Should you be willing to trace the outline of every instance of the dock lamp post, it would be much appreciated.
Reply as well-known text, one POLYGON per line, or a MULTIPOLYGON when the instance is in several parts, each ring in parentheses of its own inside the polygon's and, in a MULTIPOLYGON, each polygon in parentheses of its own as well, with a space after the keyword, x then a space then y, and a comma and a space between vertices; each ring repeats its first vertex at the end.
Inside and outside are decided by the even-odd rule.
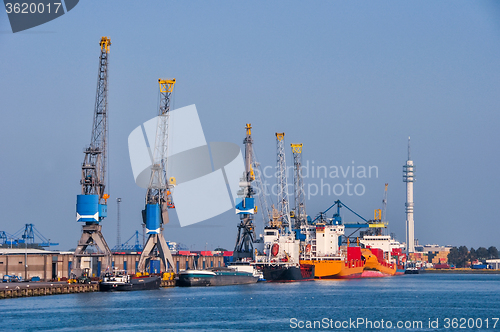
POLYGON ((28 270, 27 253, 27 240, 25 236, 25 282, 28 278, 28 270))

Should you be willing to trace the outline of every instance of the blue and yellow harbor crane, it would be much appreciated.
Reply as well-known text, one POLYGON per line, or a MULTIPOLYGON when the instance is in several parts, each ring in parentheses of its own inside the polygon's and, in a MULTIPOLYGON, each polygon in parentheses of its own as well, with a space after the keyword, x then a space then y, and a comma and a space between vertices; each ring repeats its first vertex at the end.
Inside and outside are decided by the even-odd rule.
POLYGON ((157 121, 158 121, 152 162, 150 180, 145 201, 145 208, 143 211, 143 219, 148 237, 141 254, 138 266, 139 271, 144 272, 150 260, 158 256, 164 264, 165 270, 169 269, 168 263, 170 263, 170 268, 173 269, 173 259, 171 253, 162 233, 163 229, 163 224, 169 223, 168 208, 174 208, 171 196, 171 190, 175 183, 175 178, 167 179, 167 159, 170 109, 170 100, 176 80, 172 78, 170 79, 159 79, 160 99, 160 106, 157 121))
POLYGON ((255 192, 251 183, 256 179, 252 164, 253 154, 253 140, 251 136, 251 124, 247 123, 245 128, 246 130, 246 135, 243 142, 245 145, 245 170, 242 183, 242 197, 237 199, 235 206, 236 212, 240 217, 240 222, 238 226, 238 231, 235 248, 233 252, 233 256, 235 261, 246 259, 253 259, 254 251, 253 245, 255 240, 255 227, 253 221, 257 208, 255 205, 255 201, 254 196, 255 192))
MULTIPOLYGON (((109 197, 106 186, 108 123, 107 125, 108 111, 107 95, 108 91, 108 59, 111 42, 109 37, 102 37, 100 43, 100 51, 96 98, 92 131, 91 143, 84 151, 85 156, 82 165, 81 194, 77 195, 76 214, 76 222, 82 222, 82 234, 74 254, 73 265, 73 274, 80 276, 82 271, 81 261, 82 257, 101 257, 102 261, 101 268, 109 268, 111 264, 111 252, 101 232, 102 225, 100 223, 107 215, 107 201, 109 197), (96 248, 91 252, 86 251, 88 247, 96 248)), ((99 276, 101 271, 95 271, 99 276)))

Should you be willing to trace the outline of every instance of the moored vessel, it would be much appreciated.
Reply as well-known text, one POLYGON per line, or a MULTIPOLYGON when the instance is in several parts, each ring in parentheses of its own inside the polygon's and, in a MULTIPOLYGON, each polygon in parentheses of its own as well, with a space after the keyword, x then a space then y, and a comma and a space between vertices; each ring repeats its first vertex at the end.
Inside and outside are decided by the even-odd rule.
POLYGON ((419 274, 419 269, 416 262, 407 262, 406 269, 404 272, 406 274, 419 274))
POLYGON ((341 249, 341 240, 344 233, 344 227, 341 223, 340 219, 333 218, 332 220, 319 222, 314 225, 307 225, 305 230, 306 236, 306 244, 300 261, 301 265, 310 265, 314 266, 314 277, 317 279, 360 278, 364 268, 364 261, 356 248, 347 247, 346 249, 341 249))
POLYGON ((263 273, 265 281, 281 281, 279 282, 291 281, 312 280, 314 277, 314 265, 300 262, 299 255, 300 247, 299 249, 300 241, 296 239, 293 233, 287 233, 285 228, 269 226, 264 229, 263 247, 262 254, 255 254, 255 266, 263 273))
POLYGON ((372 273, 365 273, 364 277, 383 276, 387 276, 400 275, 405 273, 405 267, 403 261, 405 256, 402 252, 403 245, 389 236, 387 235, 365 235, 360 240, 362 255, 365 260, 365 264, 364 271, 377 271, 381 275, 376 275, 372 273))
POLYGON ((106 273, 102 280, 99 283, 99 291, 125 291, 146 290, 159 289, 161 282, 160 277, 153 275, 137 276, 133 276, 129 275, 122 271, 117 271, 113 273, 106 273))
POLYGON ((257 283, 261 275, 255 270, 253 266, 248 265, 246 266, 242 265, 240 266, 232 266, 225 268, 216 268, 208 270, 187 270, 179 272, 179 275, 177 285, 182 287, 201 286, 217 286, 236 285, 257 283))

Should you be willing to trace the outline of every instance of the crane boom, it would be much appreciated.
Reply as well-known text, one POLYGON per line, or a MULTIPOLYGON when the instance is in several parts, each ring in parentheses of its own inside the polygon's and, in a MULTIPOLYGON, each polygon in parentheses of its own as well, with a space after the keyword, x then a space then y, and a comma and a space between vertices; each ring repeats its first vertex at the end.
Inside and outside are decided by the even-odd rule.
POLYGON ((272 219, 272 215, 267 199, 267 191, 261 176, 262 172, 260 167, 260 163, 256 159, 255 152, 252 157, 252 166, 254 170, 258 170, 255 173, 255 183, 257 188, 259 192, 258 197, 260 205, 258 209, 261 213, 263 221, 264 227, 268 226, 272 219))
POLYGON ((94 116, 92 129, 91 142, 85 151, 85 158, 82 167, 82 177, 81 181, 82 189, 82 195, 98 195, 101 204, 103 199, 106 200, 105 193, 106 185, 107 155, 107 96, 108 58, 111 42, 108 37, 102 37, 100 43, 101 49, 99 65, 94 116))

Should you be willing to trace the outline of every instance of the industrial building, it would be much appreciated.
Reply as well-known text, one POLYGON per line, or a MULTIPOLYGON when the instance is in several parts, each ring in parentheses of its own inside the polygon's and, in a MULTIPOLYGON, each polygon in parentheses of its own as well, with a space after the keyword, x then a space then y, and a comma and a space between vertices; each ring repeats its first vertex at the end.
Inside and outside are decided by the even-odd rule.
MULTIPOLYGON (((0 251, 0 280, 5 275, 14 275, 20 277, 25 280, 30 280, 34 277, 39 277, 41 281, 57 280, 55 279, 65 280, 70 277, 73 259, 73 252, 58 251, 51 251, 32 249, 2 248, 0 251)), ((208 252, 184 252, 178 255, 173 255, 174 268, 174 272, 178 272, 185 269, 204 268, 224 266, 224 254, 208 252)), ((114 253, 112 256, 112 266, 116 269, 121 270, 125 270, 130 274, 138 273, 138 266, 141 252, 134 253, 114 253)), ((99 277, 102 264, 103 257, 84 257, 81 263, 83 268, 90 268, 90 276, 99 277)), ((157 273, 165 271, 164 265, 157 261, 152 261, 148 269, 153 273, 157 273)))
POLYGON ((500 259, 489 259, 491 260, 486 260, 486 264, 490 266, 492 270, 493 269, 498 270, 500 269, 500 259))

